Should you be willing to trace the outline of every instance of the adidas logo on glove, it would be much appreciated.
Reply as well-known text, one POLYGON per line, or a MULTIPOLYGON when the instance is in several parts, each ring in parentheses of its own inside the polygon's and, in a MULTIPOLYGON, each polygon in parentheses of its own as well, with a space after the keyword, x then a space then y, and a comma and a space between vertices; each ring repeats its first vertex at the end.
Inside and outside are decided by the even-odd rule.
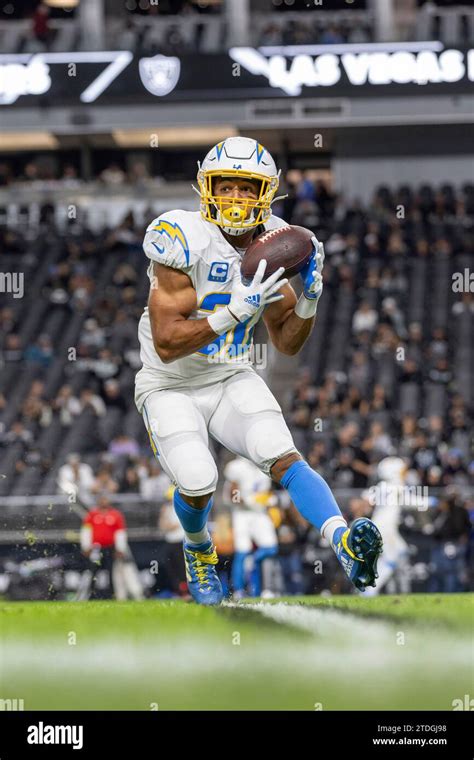
POLYGON ((257 308, 260 304, 260 294, 255 294, 245 298, 244 301, 248 303, 253 306, 257 306, 257 308))

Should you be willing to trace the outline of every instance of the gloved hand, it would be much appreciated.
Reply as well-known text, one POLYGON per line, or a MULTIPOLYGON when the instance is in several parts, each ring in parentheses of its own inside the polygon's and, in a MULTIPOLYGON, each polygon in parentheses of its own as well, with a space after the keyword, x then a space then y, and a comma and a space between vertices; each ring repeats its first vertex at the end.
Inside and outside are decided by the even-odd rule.
POLYGON ((322 293, 323 287, 322 273, 325 257, 323 244, 317 241, 316 237, 312 237, 313 249, 312 255, 307 263, 300 272, 304 285, 304 295, 308 300, 319 299, 322 293))
POLYGON ((282 299, 284 295, 278 292, 288 282, 287 278, 279 279, 285 271, 283 266, 278 269, 262 283, 267 264, 266 260, 261 260, 251 283, 247 286, 237 279, 232 288, 231 299, 227 307, 231 315, 241 322, 252 317, 258 310, 261 307, 282 299))

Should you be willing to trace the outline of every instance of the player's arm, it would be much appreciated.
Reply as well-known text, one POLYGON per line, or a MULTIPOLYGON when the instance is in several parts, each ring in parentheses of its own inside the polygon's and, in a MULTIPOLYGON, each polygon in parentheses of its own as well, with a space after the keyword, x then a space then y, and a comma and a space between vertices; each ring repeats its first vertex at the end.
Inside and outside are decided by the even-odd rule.
POLYGON ((314 325, 318 301, 322 293, 322 270, 324 259, 323 246, 313 237, 313 254, 301 273, 304 286, 303 292, 298 301, 294 291, 290 284, 286 284, 280 291, 284 296, 282 300, 274 302, 266 308, 263 317, 271 340, 275 347, 283 354, 294 355, 301 349, 311 332, 314 325))
POLYGON ((162 362, 168 363, 191 354, 216 338, 217 334, 212 328, 207 318, 189 320, 189 316, 196 307, 197 301, 196 292, 188 275, 182 271, 153 262, 153 279, 148 301, 149 315, 154 347, 162 362))
POLYGON ((154 347, 162 361, 169 363, 192 353, 234 327, 240 322, 252 317, 260 306, 281 298, 279 291, 288 281, 279 279, 284 271, 282 267, 263 282, 266 262, 262 260, 250 286, 243 286, 239 280, 234 283, 229 305, 220 307, 206 318, 189 320, 189 316, 196 307, 197 301, 196 292, 188 276, 183 272, 154 262, 154 279, 150 292, 148 306, 154 347))
POLYGON ((297 298, 295 292, 290 284, 286 284, 280 292, 285 296, 282 300, 273 303, 266 308, 263 314, 263 319, 268 331, 271 341, 278 351, 284 354, 293 355, 299 351, 310 334, 314 324, 314 317, 307 319, 302 319, 295 314, 295 307, 297 303, 297 298))

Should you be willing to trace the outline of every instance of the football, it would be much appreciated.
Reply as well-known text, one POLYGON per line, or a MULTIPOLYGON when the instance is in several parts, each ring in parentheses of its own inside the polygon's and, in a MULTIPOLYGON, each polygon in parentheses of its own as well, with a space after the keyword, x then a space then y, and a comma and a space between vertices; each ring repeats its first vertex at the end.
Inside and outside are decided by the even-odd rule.
POLYGON ((247 249, 241 261, 241 274, 244 282, 250 282, 254 275, 261 260, 265 259, 267 263, 264 280, 282 266, 285 268, 285 277, 290 278, 297 274, 307 262, 312 252, 311 238, 315 236, 312 231, 304 227, 292 225, 268 231, 261 234, 253 240, 247 249))

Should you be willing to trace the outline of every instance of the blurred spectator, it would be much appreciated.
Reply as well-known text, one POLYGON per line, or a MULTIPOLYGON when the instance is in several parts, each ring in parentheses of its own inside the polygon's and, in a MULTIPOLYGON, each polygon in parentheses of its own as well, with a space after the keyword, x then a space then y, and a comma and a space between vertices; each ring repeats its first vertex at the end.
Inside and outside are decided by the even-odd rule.
POLYGON ((170 486, 170 479, 155 460, 152 460, 148 465, 148 471, 141 480, 140 489, 141 494, 146 501, 154 501, 158 502, 163 501, 170 486))
POLYGON ((375 309, 373 309, 367 301, 363 301, 355 312, 353 318, 352 324, 353 332, 358 333, 364 331, 372 332, 376 327, 378 320, 378 315, 375 309))
POLYGON ((399 337, 403 339, 407 338, 407 332, 403 315, 394 298, 389 297, 384 299, 382 302, 382 321, 387 322, 394 330, 399 337))
POLYGON ((91 409, 95 416, 100 417, 104 416, 106 413, 106 408, 103 400, 89 388, 84 388, 81 392, 80 396, 81 412, 91 409))
POLYGON ((148 469, 146 474, 142 477, 140 485, 140 493, 144 500, 152 502, 160 502, 164 499, 171 484, 168 476, 161 469, 158 463, 154 459, 148 463, 148 469))
POLYGON ((449 449, 443 463, 443 483, 446 485, 452 484, 461 485, 469 485, 469 475, 466 467, 463 461, 463 455, 461 450, 457 449, 449 449))
POLYGON ((72 496, 74 502, 81 502, 87 506, 92 503, 92 488, 94 481, 93 469, 88 464, 81 462, 79 454, 72 453, 67 456, 66 463, 59 468, 57 482, 60 491, 72 496))
POLYGON ((445 385, 450 383, 452 379, 452 372, 449 368, 449 364, 447 358, 438 358, 435 362, 434 367, 429 371, 428 376, 430 380, 434 383, 444 384, 445 385))
POLYGON ((30 394, 23 403, 21 409, 21 414, 22 420, 26 427, 33 430, 37 435, 40 431, 36 428, 47 427, 51 424, 52 416, 52 410, 50 405, 42 399, 30 394))
POLYGON ((132 457, 138 456, 140 451, 138 443, 127 435, 122 433, 116 436, 110 443, 108 449, 108 453, 113 457, 117 457, 125 455, 132 457))
POLYGON ((9 431, 2 436, 1 440, 2 446, 8 446, 17 444, 21 444, 25 452, 33 443, 33 435, 31 431, 27 430, 21 421, 15 421, 12 425, 9 431))
POLYGON ((93 318, 89 318, 84 321, 83 331, 80 336, 80 341, 83 345, 95 348, 100 348, 104 346, 105 342, 105 331, 98 323, 97 319, 93 318))
POLYGON ((125 413, 128 407, 127 402, 121 390, 119 382, 115 379, 107 379, 104 384, 104 390, 103 399, 108 409, 109 408, 115 408, 125 413))
POLYGON ((367 487, 371 469, 368 456, 359 443, 358 436, 358 426, 353 423, 348 423, 339 432, 338 437, 338 441, 340 448, 339 453, 336 457, 334 472, 337 485, 350 488, 363 488, 367 487))
POLYGON ((49 26, 49 21, 50 9, 46 3, 41 2, 36 9, 33 15, 33 35, 36 40, 44 45, 46 49, 52 37, 52 31, 49 26))
POLYGON ((44 369, 47 369, 51 363, 54 355, 53 348, 50 336, 46 334, 41 334, 35 344, 34 344, 27 347, 24 354, 24 360, 30 364, 36 364, 40 366, 44 369))
POLYGON ((140 479, 138 471, 133 462, 130 462, 127 466, 124 473, 119 485, 119 489, 120 493, 134 493, 138 494, 140 490, 140 479))
POLYGON ((350 384, 353 388, 358 390, 361 394, 365 394, 371 378, 371 371, 369 362, 364 352, 359 350, 354 352, 351 365, 349 370, 348 377, 350 384))
POLYGON ((463 591, 467 570, 465 557, 467 543, 471 529, 470 519, 466 509, 459 501, 458 492, 451 492, 447 497, 443 498, 434 516, 433 529, 433 534, 436 544, 432 551, 431 558, 433 569, 429 587, 431 592, 440 592, 453 593, 463 591))
POLYGON ((4 346, 1 352, 1 358, 3 362, 10 363, 19 363, 23 358, 23 351, 21 347, 21 340, 19 335, 15 333, 11 333, 6 335, 4 346))
POLYGON ((90 367, 93 374, 101 380, 105 381, 114 377, 119 373, 120 360, 119 357, 113 356, 109 348, 101 348, 98 353, 98 357, 90 362, 90 367))
POLYGON ((399 374, 399 383, 418 383, 416 384, 422 383, 423 375, 415 360, 409 357, 407 357, 400 367, 399 374))
POLYGON ((259 43, 261 46, 265 46, 282 45, 282 37, 280 27, 276 24, 272 23, 269 24, 262 30, 259 43))
POLYGON ((71 386, 66 384, 61 387, 58 392, 56 397, 52 402, 52 410, 59 415, 61 425, 66 426, 70 426, 73 422, 74 418, 80 414, 81 410, 81 404, 78 398, 73 393, 71 386))
POLYGON ((100 175, 100 179, 105 185, 114 186, 119 186, 124 184, 126 179, 125 172, 119 167, 117 163, 111 163, 107 168, 102 171, 100 175))
POLYGON ((416 437, 416 442, 412 457, 413 465, 419 476, 421 485, 427 485, 425 484, 427 470, 434 465, 440 465, 441 463, 436 449, 428 445, 427 437, 424 432, 419 432, 416 437))
POLYGON ((337 26, 331 25, 322 33, 319 40, 319 44, 341 44, 345 41, 337 26))
POLYGON ((102 466, 98 471, 90 488, 92 495, 105 496, 118 492, 118 485, 116 481, 111 475, 110 468, 106 466, 102 466))

